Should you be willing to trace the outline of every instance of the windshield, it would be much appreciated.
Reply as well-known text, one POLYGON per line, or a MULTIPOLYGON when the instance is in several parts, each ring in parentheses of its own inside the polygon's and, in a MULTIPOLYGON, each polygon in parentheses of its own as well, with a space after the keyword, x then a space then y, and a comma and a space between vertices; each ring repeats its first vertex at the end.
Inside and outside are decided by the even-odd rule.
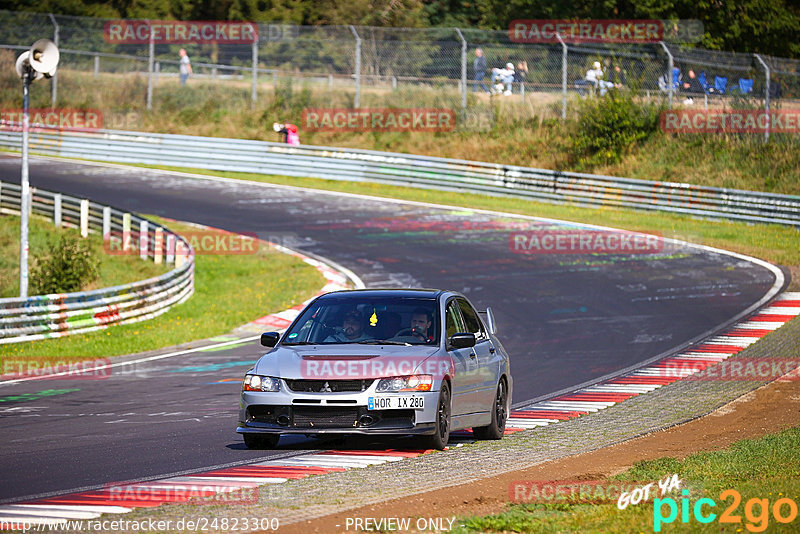
POLYGON ((293 326, 285 335, 283 343, 287 345, 308 344, 358 344, 436 345, 439 340, 439 332, 436 309, 436 300, 431 298, 375 297, 363 296, 356 292, 334 297, 323 297, 306 309, 293 326))

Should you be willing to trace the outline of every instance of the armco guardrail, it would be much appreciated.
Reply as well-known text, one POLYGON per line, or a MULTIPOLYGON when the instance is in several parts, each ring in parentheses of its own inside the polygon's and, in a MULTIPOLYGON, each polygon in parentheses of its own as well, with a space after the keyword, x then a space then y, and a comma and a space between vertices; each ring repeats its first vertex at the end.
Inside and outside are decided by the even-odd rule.
MULTIPOLYGON (((325 147, 298 146, 258 141, 105 130, 88 133, 84 132, 48 131, 40 129, 31 134, 31 151, 57 156, 129 163, 136 163, 356 181, 374 181, 409 186, 515 196, 557 203, 576 203, 588 206, 609 206, 672 212, 711 218, 800 226, 800 196, 794 196, 708 187, 688 184, 659 182, 451 159, 384 152, 325 147)), ((7 128, 0 131, 0 147, 15 149, 20 146, 20 133, 7 128)))
MULTIPOLYGON (((167 311, 170 307, 187 299, 193 294, 194 252, 188 242, 162 226, 137 216, 85 200, 32 188, 31 212, 50 218, 57 225, 78 227, 84 236, 90 231, 101 232, 110 239, 119 239, 120 245, 130 237, 130 245, 143 259, 176 264, 172 270, 158 277, 119 286, 88 291, 17 298, 0 298, 0 344, 30 341, 98 330, 110 324, 125 324, 149 319, 167 311)), ((21 194, 19 185, 0 181, 0 211, 7 213, 19 213, 21 194)))

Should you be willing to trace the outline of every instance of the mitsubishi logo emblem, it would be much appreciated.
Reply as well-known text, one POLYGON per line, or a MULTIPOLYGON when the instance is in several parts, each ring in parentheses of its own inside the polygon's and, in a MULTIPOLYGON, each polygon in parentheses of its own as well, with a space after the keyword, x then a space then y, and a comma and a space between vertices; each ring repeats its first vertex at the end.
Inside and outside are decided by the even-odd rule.
POLYGON ((332 392, 332 390, 328 382, 326 381, 322 387, 320 391, 321 392, 332 392))

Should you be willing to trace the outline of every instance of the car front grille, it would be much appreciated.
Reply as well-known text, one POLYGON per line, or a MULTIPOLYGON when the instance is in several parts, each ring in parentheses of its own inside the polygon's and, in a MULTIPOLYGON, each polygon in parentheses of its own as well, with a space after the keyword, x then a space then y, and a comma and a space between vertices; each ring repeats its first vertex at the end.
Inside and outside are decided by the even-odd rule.
POLYGON ((356 427, 359 415, 358 408, 343 408, 301 407, 295 406, 293 409, 293 415, 292 426, 302 428, 329 428, 356 427))
POLYGON ((286 382, 290 390, 297 392, 363 392, 371 386, 374 380, 288 380, 287 378, 286 382))

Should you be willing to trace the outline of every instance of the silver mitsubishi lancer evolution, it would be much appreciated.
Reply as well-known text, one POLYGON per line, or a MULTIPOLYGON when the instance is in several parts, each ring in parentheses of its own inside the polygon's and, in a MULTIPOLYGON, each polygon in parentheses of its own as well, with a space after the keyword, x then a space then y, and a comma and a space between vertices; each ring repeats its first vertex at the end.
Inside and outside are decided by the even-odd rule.
POLYGON ((495 334, 495 321, 490 307, 480 316, 467 298, 457 292, 426 289, 347 290, 325 294, 311 301, 284 333, 268 332, 261 335, 261 345, 273 348, 256 362, 243 379, 238 428, 248 448, 274 448, 282 434, 367 434, 418 435, 424 446, 440 449, 445 448, 451 431, 470 428, 478 439, 502 439, 513 389, 508 356, 495 334))

